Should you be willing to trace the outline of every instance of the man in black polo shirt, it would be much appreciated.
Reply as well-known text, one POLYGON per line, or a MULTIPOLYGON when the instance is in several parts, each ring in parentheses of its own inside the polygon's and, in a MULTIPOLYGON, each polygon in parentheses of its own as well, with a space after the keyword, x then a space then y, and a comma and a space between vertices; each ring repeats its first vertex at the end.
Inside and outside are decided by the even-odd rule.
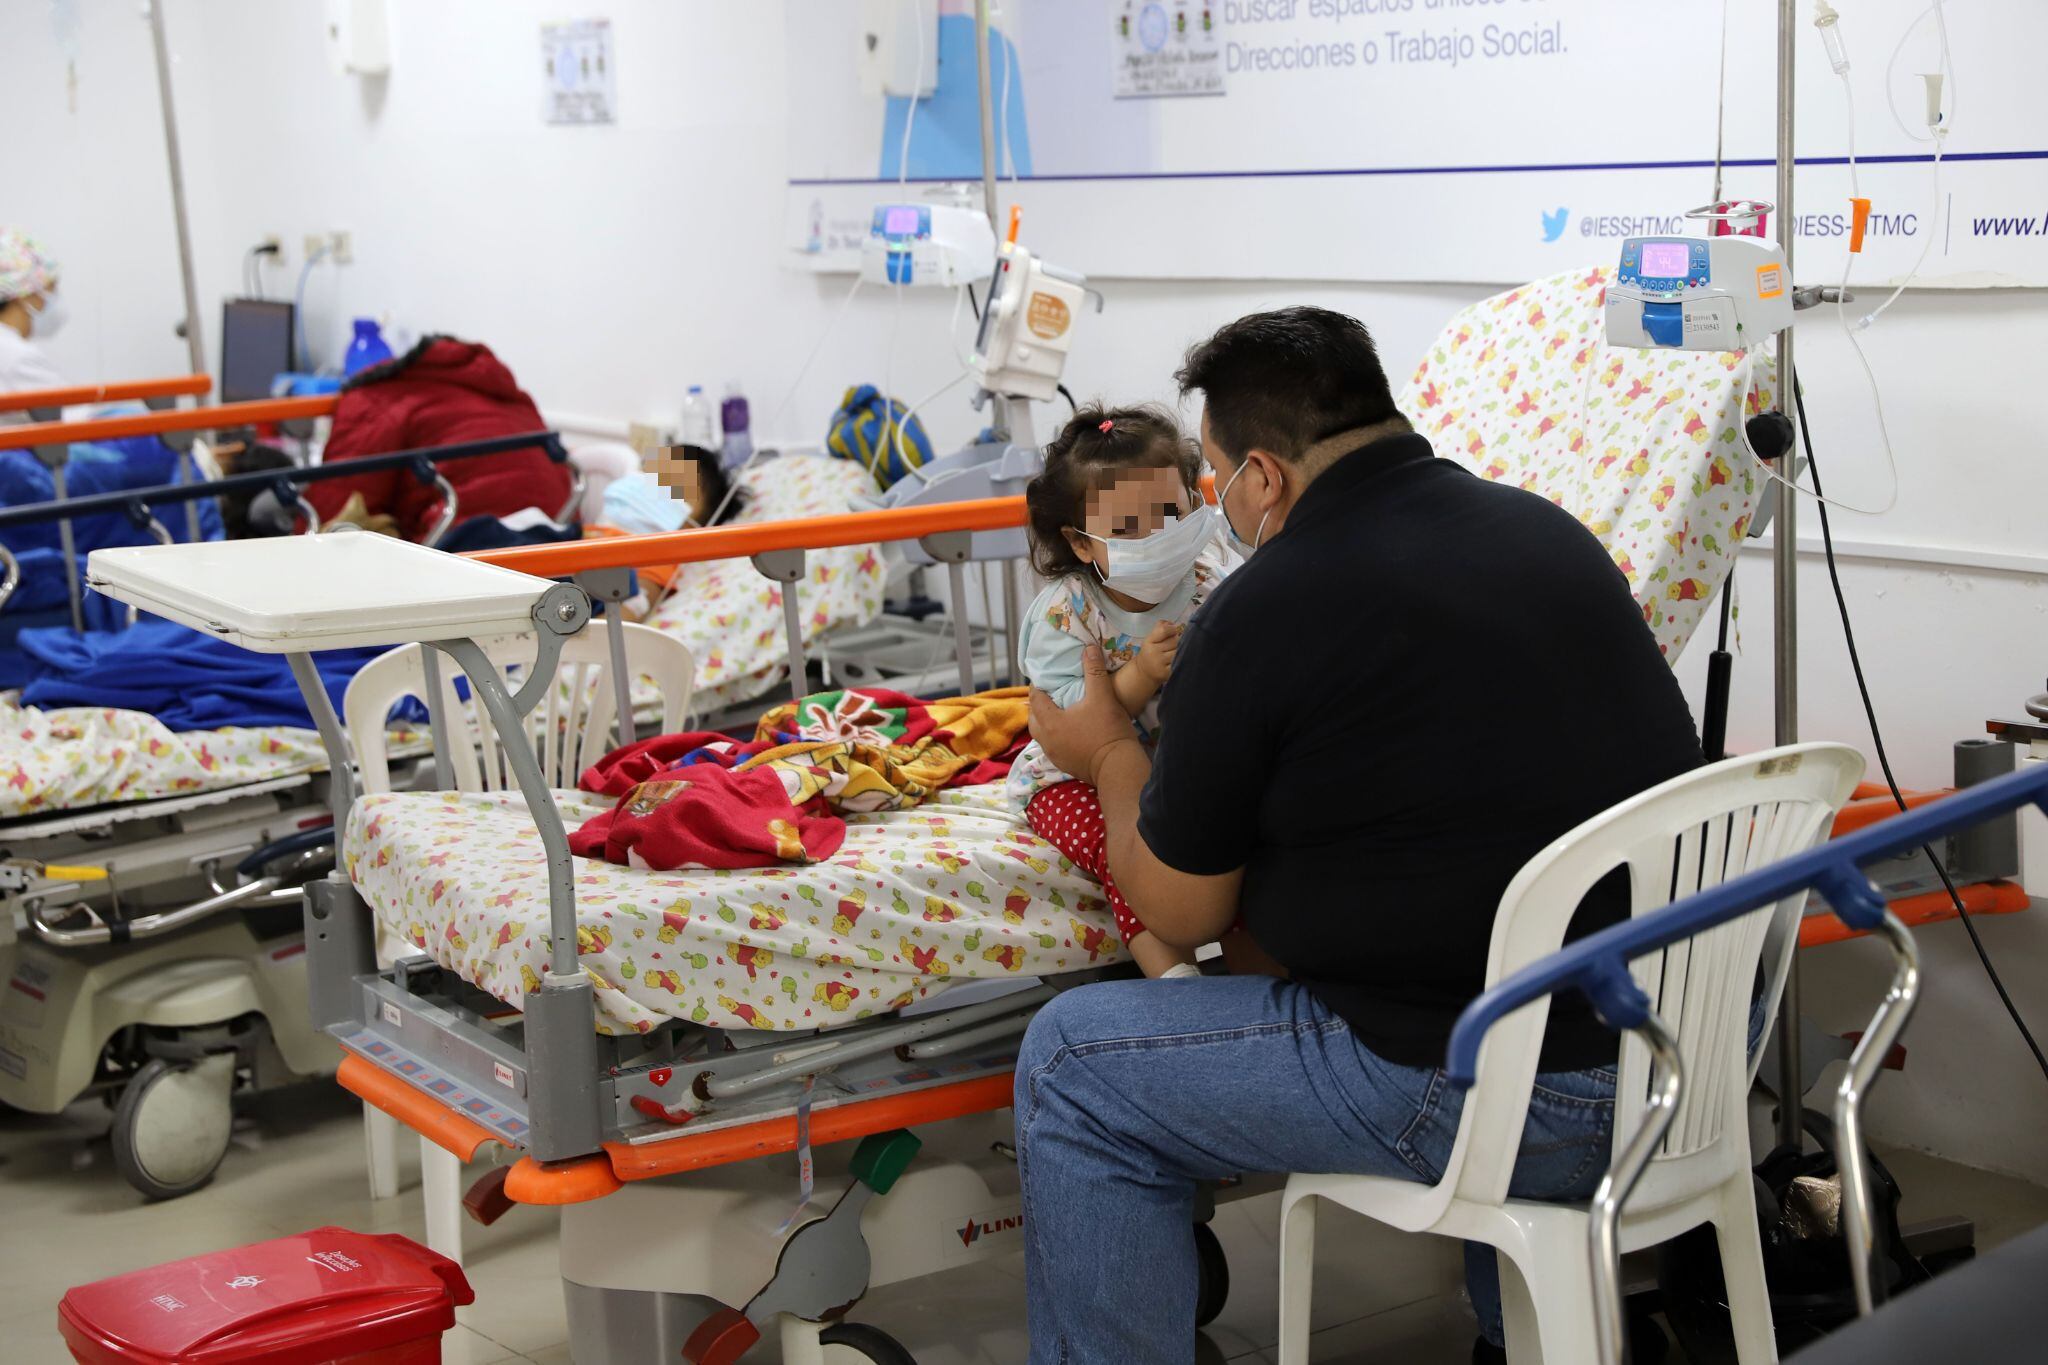
MULTIPOLYGON (((1495 912, 1506 885, 1533 854, 1583 821, 1701 761, 1686 703, 1621 575, 1597 540, 1559 507, 1441 461, 1398 413, 1369 335, 1353 318, 1297 307, 1239 319, 1191 351, 1178 379, 1204 395, 1203 443, 1233 537, 1252 557, 1214 592, 1185 633, 1163 698, 1158 752, 1148 759, 1094 656, 1086 696, 1065 712, 1034 694, 1031 730, 1054 763, 1097 787, 1108 828, 1108 862, 1133 911, 1166 943, 1192 948, 1240 930, 1287 975, 1107 983, 1067 992, 1045 1006, 1026 1037, 1017 1072, 1016 1115, 1024 1188, 1033 1362, 1188 1360, 1197 1281, 1190 1227, 1196 1181, 1244 1171, 1353 1171, 1435 1183, 1454 1144, 1463 1102, 1439 1071, 1453 1019, 1482 988, 1495 912)), ((1586 1199, 1606 1165, 1612 1128, 1615 1042, 1576 995, 1553 1004, 1512 1190, 1519 1198, 1586 1199)), ((1467 1272, 1487 1352, 1503 1339, 1493 1253, 1473 1248, 1467 1272)), ((1627 887, 1616 877, 1592 893, 1573 919, 1572 938, 1624 917, 1627 887)))

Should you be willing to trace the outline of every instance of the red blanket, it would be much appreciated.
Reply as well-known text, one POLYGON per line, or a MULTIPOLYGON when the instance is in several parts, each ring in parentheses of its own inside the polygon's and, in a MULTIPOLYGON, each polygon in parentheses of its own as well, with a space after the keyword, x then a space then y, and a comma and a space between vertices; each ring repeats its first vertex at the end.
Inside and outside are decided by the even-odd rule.
POLYGON ((846 834, 839 812, 899 809, 917 805, 947 786, 1001 780, 1026 737, 1025 691, 1014 689, 929 702, 879 689, 822 693, 769 711, 748 743, 705 731, 661 736, 613 751, 582 775, 583 789, 619 797, 613 809, 589 820, 570 837, 576 854, 642 868, 734 868, 817 861, 837 851, 846 834))

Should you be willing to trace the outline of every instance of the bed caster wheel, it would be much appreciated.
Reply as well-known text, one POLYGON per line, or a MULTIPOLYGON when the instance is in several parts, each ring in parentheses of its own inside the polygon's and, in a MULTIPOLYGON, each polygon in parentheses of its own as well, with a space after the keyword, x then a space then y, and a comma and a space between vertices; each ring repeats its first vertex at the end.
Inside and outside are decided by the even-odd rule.
POLYGON ((824 1329, 819 1336, 820 1344, 827 1348, 825 1358, 829 1365, 852 1365, 856 1361, 866 1361, 878 1365, 916 1365, 914 1357, 894 1338, 877 1328, 862 1323, 840 1322, 824 1329))
POLYGON ((1212 1227, 1206 1223, 1198 1223, 1193 1226, 1198 1265, 1198 1293, 1195 1320, 1196 1327, 1208 1326, 1221 1314, 1229 1295, 1230 1277, 1227 1257, 1212 1227))
POLYGON ((223 1052, 189 1064, 158 1059, 146 1063, 127 1084, 115 1109, 111 1134, 115 1167, 131 1186, 152 1200, 176 1198, 208 1184, 226 1153, 231 1131, 235 1055, 223 1052))

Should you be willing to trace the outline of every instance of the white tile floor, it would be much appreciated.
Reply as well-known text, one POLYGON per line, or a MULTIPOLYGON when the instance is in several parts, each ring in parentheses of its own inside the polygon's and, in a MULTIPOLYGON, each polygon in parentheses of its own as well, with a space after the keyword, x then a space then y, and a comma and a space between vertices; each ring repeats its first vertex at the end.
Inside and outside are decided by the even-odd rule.
MULTIPOLYGON (((55 1328, 55 1303, 67 1287, 134 1268, 326 1224, 424 1237, 415 1190, 383 1203, 369 1200, 363 1174, 359 1109, 332 1085, 315 1084, 265 1096, 248 1115, 214 1185, 192 1196, 165 1204, 144 1204, 113 1172, 98 1109, 84 1105, 55 1120, 0 1111, 0 1359, 29 1365, 68 1359, 55 1328)), ((1334 1212, 1322 1218, 1314 1359, 1327 1365, 1420 1365, 1467 1360, 1474 1329, 1456 1293, 1457 1249, 1426 1239, 1399 1240, 1334 1212), (1401 1296, 1383 1292, 1394 1256, 1408 1279, 1440 1283, 1445 1293, 1401 1296)), ((445 1342, 449 1365, 571 1361, 557 1274, 553 1216, 543 1210, 519 1209, 491 1229, 468 1228, 468 1273, 479 1298, 445 1342)), ((1023 1358, 1021 1265, 1000 1261, 873 1292, 855 1315, 897 1335, 923 1365, 1012 1365, 1023 1358)), ((1234 1288, 1224 1313, 1204 1334, 1196 1358, 1204 1364, 1269 1361, 1274 1336, 1276 1200, 1269 1196, 1223 1207, 1216 1225, 1231 1262, 1234 1288)), ((2048 1220, 2048 1191, 1903 1152, 1890 1159, 1905 1191, 1907 1221, 1938 1211, 1976 1217, 1982 1247, 2048 1220)))

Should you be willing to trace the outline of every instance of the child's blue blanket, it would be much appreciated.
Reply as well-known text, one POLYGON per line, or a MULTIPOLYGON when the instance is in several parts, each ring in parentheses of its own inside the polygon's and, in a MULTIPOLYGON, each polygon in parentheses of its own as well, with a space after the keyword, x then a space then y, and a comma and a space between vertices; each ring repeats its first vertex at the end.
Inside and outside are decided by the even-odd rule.
MULTIPOLYGON (((77 497, 188 482, 191 466, 154 436, 72 446, 65 470, 67 496, 77 497)), ((6 610, 26 613, 63 605, 66 597, 57 521, 6 528, 0 539, 21 563, 23 579, 6 610)), ((55 500, 55 486, 50 472, 29 450, 0 451, 0 506, 17 507, 55 500)), ((81 562, 91 549, 151 543, 151 536, 120 513, 103 513, 73 520, 74 545, 81 562)), ((157 510, 157 516, 176 541, 189 539, 185 508, 167 505, 157 510)), ((209 498, 198 503, 202 539, 220 539, 222 532, 218 505, 209 498)))
MULTIPOLYGON (((68 623, 68 593, 57 521, 0 530, 0 542, 15 555, 22 579, 0 614, 0 689, 23 685, 36 668, 14 642, 17 630, 68 623)), ((74 497, 188 482, 191 466, 155 436, 71 446, 65 471, 67 496, 74 497)), ((0 506, 17 507, 52 501, 56 492, 50 471, 28 450, 0 451, 0 506)), ((104 513, 72 520, 79 581, 83 584, 86 557, 92 549, 150 543, 152 537, 119 513, 104 513)), ((82 602, 88 629, 115 630, 125 621, 125 607, 86 591, 82 602)), ((188 520, 183 505, 157 508, 157 516, 176 541, 188 539, 188 520)), ((197 504, 202 538, 212 540, 222 538, 219 506, 210 498, 197 504)))
MULTIPOLYGON (((64 627, 22 630, 17 643, 35 671, 22 693, 23 704, 38 707, 110 707, 151 713, 174 732, 232 726, 286 725, 311 728, 312 720, 284 656, 255 653, 180 625, 147 618, 125 631, 79 635, 64 627)), ((349 679, 380 650, 356 649, 322 652, 312 656, 338 712, 349 679)))

